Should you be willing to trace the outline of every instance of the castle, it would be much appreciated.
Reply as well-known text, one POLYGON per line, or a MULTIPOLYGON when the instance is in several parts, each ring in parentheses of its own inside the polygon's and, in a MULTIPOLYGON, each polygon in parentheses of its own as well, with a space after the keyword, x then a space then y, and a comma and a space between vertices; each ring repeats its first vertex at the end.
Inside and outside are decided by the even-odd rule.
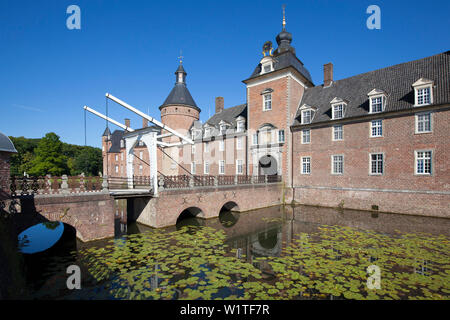
MULTIPOLYGON (((333 64, 325 63, 323 84, 315 85, 308 71, 296 55, 292 35, 287 31, 284 18, 282 30, 276 37, 277 49, 269 41, 264 44, 263 56, 250 76, 242 82, 246 85, 246 103, 224 109, 224 97, 215 98, 215 114, 204 123, 199 122, 200 110, 187 87, 187 74, 181 61, 175 73, 176 79, 174 87, 160 108, 162 123, 190 137, 196 143, 158 149, 157 168, 159 175, 281 175, 288 191, 286 199, 305 204, 331 206, 344 205, 351 208, 398 212, 411 211, 426 215, 433 209, 435 215, 449 216, 450 212, 450 172, 448 167, 450 150, 450 51, 418 60, 404 63, 339 80, 333 80, 333 64)), ((124 136, 128 134, 118 129, 112 133, 106 128, 102 138, 104 165, 104 175, 125 177, 127 173, 124 136)), ((140 143, 134 149, 134 175, 149 176, 149 156, 144 144, 140 143)), ((176 136, 164 136, 164 130, 159 129, 160 141, 170 143, 180 141, 176 136)), ((141 130, 146 130, 148 123, 144 118, 141 130)), ((129 119, 125 119, 125 126, 130 127, 129 119)))

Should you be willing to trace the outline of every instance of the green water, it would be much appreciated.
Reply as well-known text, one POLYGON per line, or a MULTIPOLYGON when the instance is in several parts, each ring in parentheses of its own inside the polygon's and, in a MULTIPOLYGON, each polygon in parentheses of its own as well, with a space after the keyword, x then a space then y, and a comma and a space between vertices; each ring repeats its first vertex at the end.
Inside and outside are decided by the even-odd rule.
POLYGON ((37 286, 36 275, 30 280, 34 286, 29 285, 29 297, 44 299, 277 299, 450 299, 450 264, 449 219, 430 218, 308 207, 275 207, 244 213, 226 213, 219 218, 207 220, 189 219, 176 227, 156 230, 137 224, 128 225, 128 234, 114 239, 77 245, 64 255, 48 257, 40 262, 44 275, 37 286), (67 277, 65 269, 70 263, 81 266, 82 290, 68 290, 65 285, 67 277), (368 289, 368 279, 373 273, 366 270, 370 265, 380 270, 379 287, 368 289))

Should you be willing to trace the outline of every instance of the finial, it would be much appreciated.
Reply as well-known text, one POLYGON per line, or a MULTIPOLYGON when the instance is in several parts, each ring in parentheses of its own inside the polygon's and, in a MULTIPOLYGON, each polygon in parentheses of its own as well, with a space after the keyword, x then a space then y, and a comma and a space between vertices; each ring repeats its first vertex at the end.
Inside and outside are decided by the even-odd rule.
POLYGON ((283 26, 283 30, 285 30, 286 23, 285 16, 285 9, 286 5, 284 4, 282 5, 283 11, 283 20, 282 24, 283 26))
POLYGON ((180 56, 177 58, 181 59, 179 61, 181 66, 183 57, 182 54, 182 50, 180 50, 180 56))

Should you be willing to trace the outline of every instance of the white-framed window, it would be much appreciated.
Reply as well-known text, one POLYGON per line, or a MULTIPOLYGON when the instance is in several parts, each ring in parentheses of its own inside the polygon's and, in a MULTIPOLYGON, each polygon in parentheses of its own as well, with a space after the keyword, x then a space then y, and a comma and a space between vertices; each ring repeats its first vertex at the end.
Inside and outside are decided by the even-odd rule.
POLYGON ((243 160, 238 160, 240 159, 236 160, 236 173, 239 174, 243 174, 243 160))
POLYGON ((122 151, 121 155, 121 159, 123 162, 124 158, 124 153, 122 151))
POLYGON ((220 134, 222 135, 226 134, 226 128, 227 128, 225 124, 221 124, 223 125, 220 125, 220 134))
POLYGON ((191 174, 195 175, 196 173, 196 164, 197 163, 193 162, 191 164, 191 174))
POLYGON ((423 88, 417 89, 417 101, 416 105, 427 105, 431 103, 431 87, 427 87, 423 88))
POLYGON ((205 137, 207 137, 211 135, 211 128, 210 127, 206 127, 205 130, 205 137))
POLYGON ((253 145, 258 145, 258 133, 254 133, 253 136, 253 145))
POLYGON ((220 160, 219 163, 219 174, 225 174, 225 162, 224 160, 220 160))
POLYGON ((105 146, 103 144, 102 149, 103 153, 105 150, 105 146))
POLYGON ((335 104, 337 105, 333 105, 333 110, 332 119, 339 119, 343 118, 344 114, 344 104, 335 104))
POLYGON ((374 120, 372 121, 371 122, 371 137, 382 137, 383 135, 383 131, 382 120, 374 120))
POLYGON ((309 144, 311 141, 311 133, 310 129, 305 129, 303 130, 302 131, 302 144, 309 144))
POLYGON ((243 132, 244 131, 245 123, 244 121, 238 121, 237 124, 237 130, 235 131, 239 132, 243 132))
POLYGON ((236 146, 236 150, 242 150, 243 142, 242 137, 237 137, 236 146))
POLYGON ((343 140, 343 125, 337 125, 333 126, 333 141, 338 141, 343 140))
POLYGON ((119 166, 117 165, 115 165, 115 173, 118 173, 119 171, 119 166))
POLYGON ((311 157, 301 157, 301 174, 310 174, 311 172, 311 157))
POLYGON ((383 153, 373 153, 369 155, 370 157, 370 174, 373 175, 382 175, 384 170, 384 157, 383 153))
POLYGON ((425 133, 432 132, 432 119, 431 112, 426 112, 428 113, 420 113, 415 115, 416 123, 416 128, 415 132, 418 133, 425 133))
POLYGON ((272 94, 270 93, 268 93, 263 95, 263 111, 273 110, 272 109, 272 94))
POLYGON ((378 113, 383 111, 383 97, 381 96, 377 96, 379 97, 374 97, 370 98, 370 113, 378 113))
POLYGON ((116 153, 115 158, 116 163, 118 160, 118 155, 116 153))
POLYGON ((219 151, 224 151, 225 147, 225 141, 223 140, 219 140, 219 151))
POLYGON ((144 146, 144 142, 143 141, 139 141, 138 144, 138 146, 144 146))
POLYGON ((196 150, 196 146, 194 143, 191 147, 191 153, 194 154, 195 154, 196 150))
POLYGON ((139 174, 142 175, 143 173, 143 165, 139 165, 139 174))
POLYGON ((432 89, 434 82, 431 80, 423 78, 418 79, 415 83, 411 85, 414 87, 415 95, 415 106, 423 106, 428 105, 433 103, 433 91, 432 89))
POLYGON ((139 154, 139 158, 142 159, 143 159, 143 151, 140 151, 139 154))
POLYGON ((343 174, 344 158, 344 156, 342 155, 332 155, 331 159, 332 161, 332 174, 343 174))
POLYGON ((124 148, 125 146, 124 140, 120 140, 120 148, 124 148))
POLYGON ((272 71, 272 68, 271 64, 265 64, 263 67, 263 72, 266 73, 272 71))
POLYGON ((205 142, 204 145, 204 152, 207 153, 209 152, 209 142, 205 142))
POLYGON ((280 143, 284 143, 285 141, 285 131, 283 130, 279 130, 278 133, 278 142, 280 143))
POLYGON ((420 151, 415 151, 415 173, 419 175, 431 175, 432 173, 432 150, 422 150, 420 151))
POLYGON ((312 110, 308 109, 309 110, 303 110, 301 113, 301 123, 303 124, 307 124, 311 123, 312 119, 312 110))
POLYGON ((209 174, 209 163, 210 162, 206 161, 204 163, 204 174, 209 174))

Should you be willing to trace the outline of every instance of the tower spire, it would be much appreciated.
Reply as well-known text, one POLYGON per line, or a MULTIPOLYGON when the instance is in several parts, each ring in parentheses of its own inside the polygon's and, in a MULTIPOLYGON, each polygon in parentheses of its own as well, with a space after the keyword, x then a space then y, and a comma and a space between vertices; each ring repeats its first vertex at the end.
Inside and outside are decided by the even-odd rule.
POLYGON ((180 65, 182 65, 183 60, 182 62, 183 57, 182 54, 182 50, 180 50, 180 54, 179 58, 178 56, 180 65))
POLYGON ((283 25, 282 30, 284 31, 286 26, 285 11, 285 9, 286 5, 284 4, 282 5, 283 13, 283 18, 282 27, 283 25))

